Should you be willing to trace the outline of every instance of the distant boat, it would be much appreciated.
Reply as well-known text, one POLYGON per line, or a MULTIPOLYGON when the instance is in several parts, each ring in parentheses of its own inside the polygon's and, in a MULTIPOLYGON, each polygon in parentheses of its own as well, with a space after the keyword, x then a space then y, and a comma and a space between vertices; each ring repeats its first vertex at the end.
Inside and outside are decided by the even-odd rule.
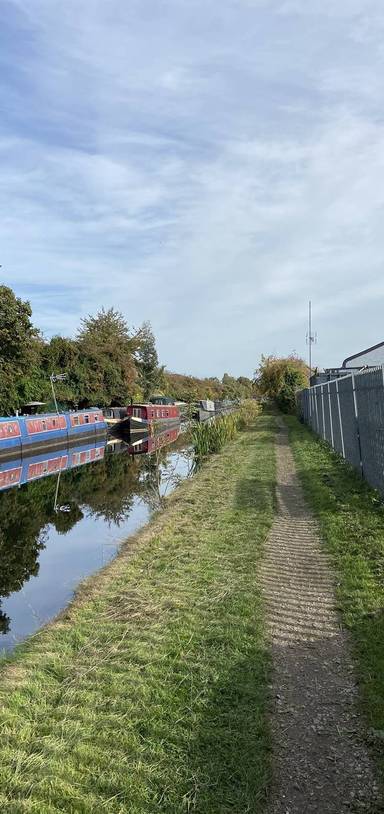
POLYGON ((58 447, 77 440, 91 438, 107 432, 107 424, 100 408, 94 407, 86 410, 60 413, 39 414, 30 416, 0 417, 0 457, 13 455, 17 456, 34 453, 40 449, 58 447))
POLYGON ((209 412, 214 412, 215 410, 215 402, 212 400, 200 400, 199 403, 199 408, 204 411, 209 412))

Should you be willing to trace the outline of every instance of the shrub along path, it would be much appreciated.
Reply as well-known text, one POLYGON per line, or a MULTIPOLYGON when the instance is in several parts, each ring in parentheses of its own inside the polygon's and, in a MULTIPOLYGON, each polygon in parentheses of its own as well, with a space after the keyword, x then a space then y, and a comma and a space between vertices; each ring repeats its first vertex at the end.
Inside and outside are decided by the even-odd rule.
POLYGON ((268 538, 262 568, 262 581, 266 605, 266 613, 272 644, 274 702, 270 720, 273 737, 274 767, 275 777, 270 808, 271 814, 339 814, 356 806, 356 810, 370 810, 377 796, 370 759, 363 743, 356 707, 356 691, 348 635, 341 627, 335 604, 334 584, 327 556, 320 540, 318 527, 306 503, 297 474, 286 427, 282 423, 277 441, 277 485, 278 513, 268 538))
POLYGON ((172 495, 164 512, 128 543, 115 562, 85 585, 70 608, 62 617, 23 646, 0 671, 0 810, 6 814, 103 814, 176 814, 180 813, 217 814, 264 811, 268 777, 268 736, 265 715, 269 662, 265 637, 259 579, 259 564, 263 545, 274 516, 274 418, 260 417, 255 429, 244 433, 204 465, 192 481, 182 483, 172 495))

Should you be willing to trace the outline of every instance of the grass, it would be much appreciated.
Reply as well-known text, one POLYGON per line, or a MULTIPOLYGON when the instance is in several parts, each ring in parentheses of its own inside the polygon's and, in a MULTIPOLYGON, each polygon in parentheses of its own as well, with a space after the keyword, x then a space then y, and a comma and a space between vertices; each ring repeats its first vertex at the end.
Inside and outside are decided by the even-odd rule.
POLYGON ((384 781, 384 505, 378 495, 360 478, 358 474, 323 442, 319 440, 295 418, 289 416, 287 420, 295 459, 307 499, 319 522, 323 538, 332 557, 338 578, 337 589, 337 599, 344 623, 351 631, 359 683, 361 707, 368 726, 372 731, 372 746, 379 768, 382 781, 384 781))
POLYGON ((261 548, 273 518, 275 466, 273 450, 274 418, 261 416, 253 429, 239 435, 220 455, 213 456, 191 481, 183 483, 172 495, 164 512, 128 543, 116 561, 86 584, 63 616, 24 645, 0 669, 0 809, 7 814, 56 814, 64 812, 74 814, 148 814, 152 813, 243 814, 263 811, 269 775, 269 745, 265 714, 269 664, 257 575, 261 548))

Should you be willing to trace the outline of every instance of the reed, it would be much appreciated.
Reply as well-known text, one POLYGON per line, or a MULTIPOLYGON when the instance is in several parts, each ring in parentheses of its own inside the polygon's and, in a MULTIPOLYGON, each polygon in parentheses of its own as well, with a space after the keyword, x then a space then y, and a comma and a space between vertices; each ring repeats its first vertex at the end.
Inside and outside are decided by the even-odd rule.
POLYGON ((207 421, 200 424, 194 424, 191 429, 191 439, 195 452, 196 460, 199 462, 211 454, 219 452, 229 441, 233 440, 239 430, 243 430, 252 425, 257 416, 261 413, 261 405, 253 399, 246 399, 239 406, 235 412, 221 416, 212 421, 207 421))

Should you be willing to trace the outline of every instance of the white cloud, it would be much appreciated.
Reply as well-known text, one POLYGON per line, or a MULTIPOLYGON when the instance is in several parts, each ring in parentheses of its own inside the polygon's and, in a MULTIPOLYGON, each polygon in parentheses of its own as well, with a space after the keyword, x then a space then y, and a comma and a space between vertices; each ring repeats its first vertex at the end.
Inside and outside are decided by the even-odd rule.
POLYGON ((306 302, 312 296, 320 341, 316 352, 321 363, 334 364, 357 348, 380 340, 383 254, 384 134, 380 72, 383 56, 379 35, 384 16, 380 3, 361 0, 304 3, 298 0, 254 0, 134 2, 33 0, 11 0, 0 13, 7 40, 2 56, 1 105, 6 112, 0 146, 1 259, 6 281, 32 300, 35 319, 47 333, 75 331, 81 316, 106 304, 122 308, 131 324, 152 319, 163 360, 172 368, 200 373, 251 372, 262 352, 305 352, 306 302))

